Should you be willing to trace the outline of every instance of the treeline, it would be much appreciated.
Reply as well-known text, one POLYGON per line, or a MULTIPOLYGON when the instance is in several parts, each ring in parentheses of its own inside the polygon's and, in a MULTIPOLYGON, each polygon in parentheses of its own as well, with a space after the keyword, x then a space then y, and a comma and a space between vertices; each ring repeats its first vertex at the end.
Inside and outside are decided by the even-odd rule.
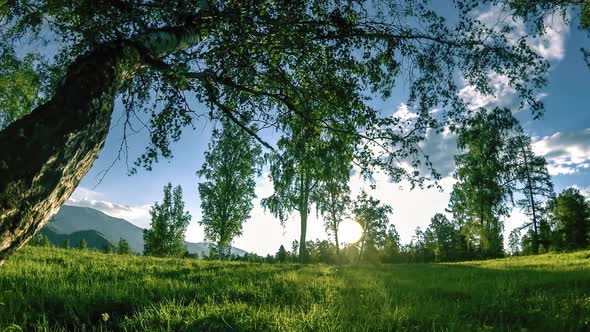
POLYGON ((41 234, 37 234, 26 244, 39 247, 58 247, 66 249, 91 250, 99 251, 105 253, 113 253, 125 255, 131 255, 132 253, 131 249, 128 242, 124 239, 121 238, 116 246, 115 246, 110 243, 106 243, 101 246, 101 248, 89 248, 88 243, 85 239, 81 239, 77 244, 71 245, 69 240, 65 240, 62 245, 56 245, 50 241, 49 237, 45 235, 41 234))
MULTIPOLYGON (((403 262, 444 262, 496 258, 508 255, 535 254, 551 251, 566 251, 587 248, 590 243, 590 204, 577 188, 569 188, 555 196, 546 160, 534 153, 530 140, 509 109, 497 109, 490 110, 481 109, 471 115, 457 130, 457 146, 460 152, 456 157, 455 183, 446 213, 437 213, 432 217, 430 225, 424 230, 417 228, 410 243, 402 245, 394 226, 387 219, 392 210, 390 206, 383 205, 363 192, 355 201, 340 200, 339 217, 347 215, 345 211, 350 208, 351 215, 363 228, 363 234, 359 242, 340 249, 338 245, 338 223, 326 218, 326 228, 334 241, 306 241, 307 262, 341 263, 366 261, 390 263, 403 262), (524 212, 527 219, 510 233, 508 249, 504 245, 504 221, 517 208, 524 212)), ((273 256, 250 258, 266 261, 296 261, 302 257, 296 254, 297 250, 286 251, 283 247, 273 256)))
MULTIPOLYGON (((455 158, 455 179, 446 214, 438 213, 432 217, 430 225, 424 230, 417 228, 410 244, 401 244, 396 228, 388 219, 394 209, 362 191, 354 200, 350 198, 349 180, 352 169, 350 156, 340 143, 323 142, 312 155, 306 155, 305 139, 300 145, 291 146, 284 140, 285 149, 295 149, 280 159, 270 159, 271 177, 275 187, 272 195, 262 200, 263 206, 283 223, 294 210, 300 215, 301 236, 288 251, 282 246, 275 255, 260 256, 253 254, 238 256, 230 253, 231 241, 242 233, 242 225, 249 219, 254 200, 255 176, 260 174, 261 163, 260 150, 253 138, 229 121, 221 121, 221 127, 213 131, 213 139, 205 156, 206 161, 198 174, 205 180, 199 184, 203 217, 198 223, 204 226, 205 237, 214 244, 205 259, 223 259, 265 262, 300 262, 349 263, 364 262, 385 263, 408 262, 443 262, 495 258, 507 255, 544 253, 548 251, 571 250, 588 247, 589 242, 590 204, 578 190, 570 188, 556 196, 545 159, 534 153, 531 141, 509 109, 482 109, 472 113, 456 129, 459 154, 455 158), (307 219, 312 205, 321 216, 330 240, 306 240, 307 219), (340 224, 346 217, 355 221, 362 227, 362 235, 357 243, 342 245, 338 236, 340 224), (508 249, 504 245, 504 221, 516 207, 524 212, 527 220, 510 234, 508 249), (306 157, 301 160, 288 160, 290 154, 306 157)), ((185 210, 181 188, 168 184, 164 189, 164 200, 151 208, 151 227, 144 231, 145 255, 176 257, 187 257, 184 236, 191 217, 185 210)))

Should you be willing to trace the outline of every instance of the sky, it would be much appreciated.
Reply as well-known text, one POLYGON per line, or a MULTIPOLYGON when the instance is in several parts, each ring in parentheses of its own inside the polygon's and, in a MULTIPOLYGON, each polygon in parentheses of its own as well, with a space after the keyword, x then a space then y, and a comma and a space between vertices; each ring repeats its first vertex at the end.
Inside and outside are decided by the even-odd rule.
MULTIPOLYGON (((548 30, 544 37, 530 41, 531 46, 551 63, 547 86, 538 94, 545 104, 546 112, 543 118, 534 120, 529 113, 523 112, 516 114, 526 131, 532 137, 534 150, 537 154, 545 156, 557 192, 574 185, 589 197, 590 189, 590 70, 584 62, 580 50, 581 46, 590 47, 590 40, 581 32, 564 24, 560 17, 547 17, 548 30)), ((155 202, 161 200, 163 187, 169 182, 182 186, 186 208, 193 217, 186 234, 186 240, 192 242, 204 242, 203 227, 198 224, 201 217, 197 185, 200 180, 196 175, 204 160, 203 155, 207 147, 214 124, 205 119, 197 123, 195 130, 186 130, 181 140, 173 146, 174 159, 161 161, 150 171, 141 170, 135 175, 129 176, 124 158, 108 168, 117 158, 122 135, 122 127, 118 120, 123 110, 121 103, 117 101, 107 142, 99 157, 68 201, 69 205, 92 207, 112 216, 122 218, 140 227, 150 227, 149 208, 155 202)), ((409 243, 417 226, 426 229, 434 213, 445 211, 453 184, 454 156, 457 152, 454 135, 449 133, 438 134, 430 133, 421 145, 443 177, 440 183, 442 189, 410 190, 408 183, 393 183, 383 174, 375 174, 375 189, 371 190, 365 182, 355 174, 351 179, 352 198, 364 188, 374 197, 392 206, 393 210, 390 220, 398 230, 402 243, 409 243)), ((281 244, 290 249, 292 241, 299 238, 298 216, 294 215, 283 226, 260 206, 260 199, 272 195, 273 189, 266 170, 257 180, 255 201, 250 220, 244 224, 243 235, 234 240, 233 246, 262 255, 274 254, 281 244)), ((503 77, 491 74, 490 79, 495 91, 495 96, 482 96, 469 86, 462 88, 459 95, 473 107, 510 106, 517 104, 516 96, 503 77)), ((416 115, 403 102, 404 91, 400 91, 387 101, 376 101, 374 106, 385 115, 395 114, 410 120, 416 115)), ((147 132, 141 132, 129 138, 129 157, 130 163, 142 153, 147 141, 147 132)), ((308 228, 308 239, 327 239, 322 221, 312 212, 308 228)), ((515 210, 505 222, 505 237, 514 228, 524 223, 527 219, 520 211, 515 210)), ((504 15, 494 7, 479 14, 483 21, 495 22, 504 15)), ((522 22, 508 20, 506 24, 513 25, 516 36, 525 32, 522 22)))

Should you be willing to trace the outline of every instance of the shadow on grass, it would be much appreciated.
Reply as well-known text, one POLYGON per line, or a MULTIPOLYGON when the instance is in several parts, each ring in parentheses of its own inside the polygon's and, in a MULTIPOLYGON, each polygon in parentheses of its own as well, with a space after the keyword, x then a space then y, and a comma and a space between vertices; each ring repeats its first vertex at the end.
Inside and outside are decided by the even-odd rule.
POLYGON ((590 274, 588 270, 568 271, 544 271, 537 269, 494 269, 469 265, 417 264, 384 266, 369 268, 347 267, 339 270, 336 278, 343 281, 340 300, 343 317, 350 317, 350 326, 360 326, 367 330, 480 330, 519 331, 523 330, 544 331, 590 331, 590 274), (368 312, 374 312, 369 317, 368 312))

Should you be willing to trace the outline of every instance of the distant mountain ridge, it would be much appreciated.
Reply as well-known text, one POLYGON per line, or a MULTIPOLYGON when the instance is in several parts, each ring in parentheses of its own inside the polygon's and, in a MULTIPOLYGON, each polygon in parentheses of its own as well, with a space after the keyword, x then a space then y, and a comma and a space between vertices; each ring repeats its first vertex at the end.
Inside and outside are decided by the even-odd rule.
MULTIPOLYGON (((70 246, 77 246, 82 239, 87 240, 89 248, 103 248, 107 243, 115 247, 121 238, 126 240, 129 244, 132 251, 136 253, 143 253, 144 244, 143 235, 143 228, 138 227, 123 219, 112 217, 98 210, 86 207, 65 205, 60 208, 58 213, 52 217, 49 223, 42 228, 41 233, 49 238, 52 243, 57 246, 62 246, 65 241, 69 241, 70 246)), ((192 254, 198 254, 201 256, 209 253, 210 244, 202 242, 198 243, 185 242, 188 252, 192 254)), ((243 255, 247 252, 238 248, 232 247, 231 252, 239 255, 243 255)))

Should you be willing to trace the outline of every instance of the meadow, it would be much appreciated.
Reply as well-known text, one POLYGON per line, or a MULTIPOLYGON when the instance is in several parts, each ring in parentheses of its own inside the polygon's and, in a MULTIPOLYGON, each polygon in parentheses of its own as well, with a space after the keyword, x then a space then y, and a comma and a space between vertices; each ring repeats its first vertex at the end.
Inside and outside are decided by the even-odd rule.
POLYGON ((450 264, 415 264, 343 266, 202 261, 190 259, 169 259, 105 254, 84 250, 32 247, 28 246, 19 251, 0 268, 0 330, 47 331, 108 330, 127 331, 235 331, 393 331, 398 330, 423 331, 590 331, 590 251, 450 264))

